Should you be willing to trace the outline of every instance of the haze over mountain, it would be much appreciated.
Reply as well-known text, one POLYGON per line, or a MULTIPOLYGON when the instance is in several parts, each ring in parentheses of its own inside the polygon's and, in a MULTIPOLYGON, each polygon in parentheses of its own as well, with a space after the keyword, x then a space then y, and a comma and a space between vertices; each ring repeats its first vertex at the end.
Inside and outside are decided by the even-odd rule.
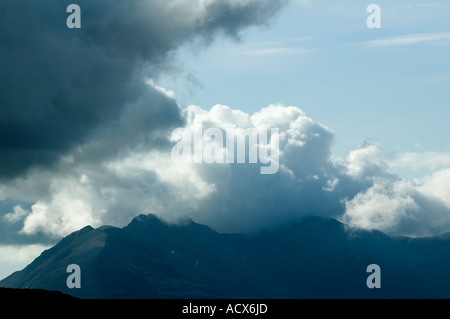
POLYGON ((104 226, 96 229, 87 226, 62 239, 57 245, 45 251, 23 270, 14 273, 0 282, 0 286, 15 288, 35 288, 59 291, 83 298, 418 298, 449 298, 450 293, 447 288, 450 281, 446 274, 450 261, 446 252, 450 246, 450 235, 428 238, 390 237, 379 231, 368 231, 350 227, 331 218, 305 217, 293 223, 260 232, 244 234, 233 234, 219 233, 210 228, 187 219, 178 224, 167 224, 153 215, 139 215, 123 228, 104 226), (78 264, 81 270, 81 288, 69 289, 66 285, 67 274, 66 269, 69 264, 78 264), (378 264, 381 268, 381 288, 369 289, 365 282, 370 274, 365 271, 369 264, 378 264))

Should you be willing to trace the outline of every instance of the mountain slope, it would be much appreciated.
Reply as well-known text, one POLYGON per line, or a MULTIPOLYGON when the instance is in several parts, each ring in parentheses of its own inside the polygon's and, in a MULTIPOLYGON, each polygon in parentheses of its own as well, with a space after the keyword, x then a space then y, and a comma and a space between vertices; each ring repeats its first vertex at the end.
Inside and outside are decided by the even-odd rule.
POLYGON ((333 219, 307 217, 279 228, 251 234, 223 234, 189 220, 176 224, 166 224, 153 215, 139 215, 123 228, 104 226, 97 229, 88 226, 66 237, 52 248, 44 252, 22 271, 16 272, 0 282, 0 286, 18 288, 38 288, 61 291, 82 298, 301 298, 442 298, 450 296, 447 287, 450 282, 438 257, 430 253, 436 244, 443 253, 448 247, 448 239, 442 238, 436 242, 428 240, 424 244, 418 239, 392 238, 378 231, 367 231, 349 227, 333 219), (66 267, 70 264, 78 264, 81 269, 82 289, 69 289, 66 285, 66 267), (382 289, 369 289, 366 285, 367 274, 366 267, 370 264, 378 264, 381 268, 382 289))
POLYGON ((15 288, 35 288, 60 291, 81 298, 176 298, 182 296, 198 298, 218 297, 199 285, 183 281, 171 268, 166 262, 162 251, 156 247, 136 240, 132 237, 126 235, 121 229, 109 226, 104 226, 97 229, 88 226, 66 237, 53 247, 45 251, 29 265, 21 271, 14 273, 0 282, 0 286, 15 288), (69 289, 66 284, 66 280, 69 275, 66 271, 67 265, 76 264, 80 266, 81 272, 81 289, 69 289))

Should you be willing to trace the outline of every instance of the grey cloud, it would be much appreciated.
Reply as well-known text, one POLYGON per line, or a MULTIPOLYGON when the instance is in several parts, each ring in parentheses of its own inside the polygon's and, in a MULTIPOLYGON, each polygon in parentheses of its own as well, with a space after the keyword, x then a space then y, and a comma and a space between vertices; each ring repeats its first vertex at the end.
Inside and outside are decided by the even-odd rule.
POLYGON ((43 232, 37 232, 30 235, 24 236, 19 232, 23 227, 23 216, 16 216, 16 218, 11 218, 9 217, 15 213, 15 210, 24 210, 25 214, 30 208, 28 203, 24 201, 10 200, 5 200, 0 203, 0 210, 3 214, 0 214, 0 232, 2 235, 0 241, 0 246, 9 244, 14 245, 23 245, 39 243, 46 245, 54 244, 56 242, 57 238, 43 232))
MULTIPOLYGON (((81 7, 82 29, 70 29, 66 28, 66 8, 70 1, 40 1, 18 0, 0 3, 0 161, 0 177, 11 178, 22 174, 33 166, 48 166, 57 163, 61 156, 109 130, 114 130, 121 127, 120 121, 134 110, 138 109, 147 121, 136 126, 132 130, 143 129, 137 134, 149 136, 153 130, 159 131, 157 140, 148 137, 147 143, 161 143, 162 130, 180 124, 182 120, 176 103, 156 90, 143 84, 144 77, 156 77, 163 69, 173 51, 182 44, 195 39, 206 39, 206 43, 219 33, 237 35, 242 28, 256 24, 262 24, 280 8, 285 1, 216 1, 202 7, 202 1, 91 1, 81 0, 76 3, 81 7)), ((133 133, 129 126, 124 134, 129 136, 133 133)))

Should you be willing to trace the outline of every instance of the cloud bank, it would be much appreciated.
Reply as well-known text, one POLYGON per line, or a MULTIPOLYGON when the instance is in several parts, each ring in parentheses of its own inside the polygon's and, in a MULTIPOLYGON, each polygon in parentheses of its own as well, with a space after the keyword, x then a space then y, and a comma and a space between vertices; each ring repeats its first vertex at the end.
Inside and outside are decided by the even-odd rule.
POLYGON ((251 115, 224 105, 217 105, 208 110, 193 105, 181 111, 185 124, 184 129, 195 131, 199 125, 223 129, 238 128, 279 128, 280 168, 275 175, 260 175, 260 165, 246 163, 212 164, 178 163, 171 161, 171 148, 135 148, 120 156, 91 160, 93 150, 90 144, 84 145, 60 161, 56 169, 32 169, 26 177, 17 178, 2 186, 2 193, 9 198, 17 197, 30 204, 28 209, 23 205, 16 205, 2 220, 12 225, 20 225, 19 233, 25 236, 47 235, 61 237, 88 224, 98 226, 103 224, 124 225, 138 213, 154 213, 171 222, 186 216, 221 231, 232 232, 246 232, 279 225, 299 217, 309 215, 332 216, 354 226, 371 229, 378 229, 393 234, 422 236, 448 231, 450 221, 450 204, 449 199, 450 169, 443 169, 421 180, 409 181, 390 173, 381 150, 377 145, 369 144, 350 152, 347 158, 334 159, 330 150, 334 136, 330 129, 306 116, 304 112, 295 106, 270 105, 251 115))

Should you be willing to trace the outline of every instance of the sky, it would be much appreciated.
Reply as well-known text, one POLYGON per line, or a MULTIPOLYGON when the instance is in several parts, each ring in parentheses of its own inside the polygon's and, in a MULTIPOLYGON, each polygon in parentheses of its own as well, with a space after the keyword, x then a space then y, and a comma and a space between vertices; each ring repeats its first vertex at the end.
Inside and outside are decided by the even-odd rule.
POLYGON ((66 24, 68 1, 49 0, 44 3, 26 0, 0 2, 0 278, 20 269, 61 238, 89 224, 96 227, 106 224, 122 227, 140 213, 152 213, 174 223, 179 217, 189 217, 219 231, 236 232, 254 231, 283 224, 301 216, 314 215, 333 217, 352 226, 380 230, 392 235, 428 236, 450 231, 450 143, 448 128, 450 92, 450 22, 450 1, 376 1, 381 10, 381 28, 367 28, 367 6, 373 2, 316 0, 216 0, 76 1, 81 9, 81 28, 69 29, 66 24), (170 154, 176 141, 172 133, 179 127, 191 133, 200 128, 279 129, 279 169, 275 175, 260 175, 259 166, 249 163, 175 163, 170 154))
POLYGON ((450 64, 445 62, 449 52, 450 37, 448 17, 450 1, 427 2, 423 1, 377 1, 381 8, 381 29, 368 29, 366 23, 368 2, 346 0, 336 4, 332 1, 291 1, 272 22, 268 28, 252 28, 244 31, 240 41, 219 41, 209 48, 198 53, 197 49, 186 46, 183 51, 184 74, 166 75, 162 83, 175 91, 181 105, 197 104, 209 108, 218 103, 228 105, 251 113, 270 103, 278 102, 299 107, 312 118, 328 126, 336 135, 332 152, 337 156, 343 156, 366 140, 378 142, 388 156, 398 152, 448 152, 450 148, 447 120, 450 114, 448 85, 450 80, 450 64))

